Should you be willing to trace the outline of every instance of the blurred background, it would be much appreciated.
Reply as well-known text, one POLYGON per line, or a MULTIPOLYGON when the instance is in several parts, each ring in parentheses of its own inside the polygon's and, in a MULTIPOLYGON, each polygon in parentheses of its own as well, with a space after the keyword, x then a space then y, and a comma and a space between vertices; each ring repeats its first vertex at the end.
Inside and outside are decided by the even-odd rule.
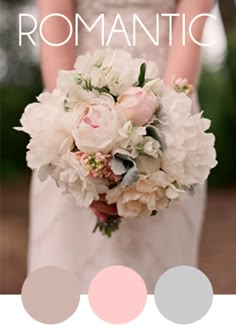
MULTIPOLYGON (((236 137, 236 7, 235 0, 219 0, 219 4, 214 9, 213 13, 218 17, 217 23, 210 19, 207 23, 204 34, 204 40, 217 38, 216 46, 203 49, 202 56, 203 67, 200 79, 199 90, 199 95, 201 106, 204 111, 204 116, 212 120, 211 131, 216 135, 216 147, 219 164, 212 172, 209 178, 208 188, 209 192, 199 256, 200 269, 210 278, 215 294, 236 294, 236 149, 235 143, 236 137)), ((19 119, 26 105, 31 102, 35 101, 35 97, 42 91, 42 84, 39 67, 38 49, 26 42, 22 47, 18 47, 18 13, 26 13, 37 14, 34 1, 26 0, 1 0, 0 23, 0 35, 1 39, 0 50, 1 114, 1 204, 0 255, 1 262, 0 293, 4 294, 19 294, 26 275, 26 265, 28 226, 28 197, 30 181, 30 170, 26 167, 25 156, 25 149, 28 139, 26 135, 16 132, 12 128, 19 125, 19 119)))

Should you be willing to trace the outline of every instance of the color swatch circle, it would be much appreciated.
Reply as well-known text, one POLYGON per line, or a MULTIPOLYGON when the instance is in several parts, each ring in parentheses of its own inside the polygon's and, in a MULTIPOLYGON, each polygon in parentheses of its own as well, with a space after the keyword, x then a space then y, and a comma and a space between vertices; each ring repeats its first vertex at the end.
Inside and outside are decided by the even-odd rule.
POLYGON ((22 293, 21 291, 23 305, 25 309, 32 318, 42 323, 49 324, 57 324, 69 318, 76 310, 80 300, 80 296, 78 282, 73 274, 57 266, 46 266, 36 270, 29 275, 25 281, 22 288, 22 293))
POLYGON ((179 266, 167 270, 159 279, 156 285, 154 296, 157 307, 161 314, 167 319, 175 323, 186 324, 194 323, 203 317, 211 307, 213 299, 213 290, 210 282, 206 275, 196 268, 189 266, 179 266))
POLYGON ((146 303, 147 297, 147 290, 143 279, 133 270, 124 266, 111 266, 100 271, 93 279, 90 285, 88 294, 90 306, 95 314, 101 319, 112 324, 121 324, 130 322, 138 316, 142 311, 146 303))

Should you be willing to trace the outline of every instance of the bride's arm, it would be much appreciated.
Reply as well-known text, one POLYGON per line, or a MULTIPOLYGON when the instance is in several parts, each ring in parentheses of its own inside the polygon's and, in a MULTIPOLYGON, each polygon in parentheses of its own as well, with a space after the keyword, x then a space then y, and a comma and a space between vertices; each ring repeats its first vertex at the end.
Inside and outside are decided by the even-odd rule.
MULTIPOLYGON (((52 91, 56 86, 56 82, 58 70, 63 69, 67 70, 72 69, 76 56, 76 50, 74 42, 74 32, 69 42, 62 46, 52 46, 47 44, 41 39, 40 49, 41 69, 45 88, 49 91, 52 91)), ((37 0, 40 22, 45 17, 53 13, 60 13, 67 17, 71 22, 72 26, 74 26, 74 19, 75 15, 74 0, 37 0)), ((69 26, 65 19, 60 17, 52 17, 47 20, 44 25, 43 30, 44 37, 51 43, 60 43, 67 39, 70 31, 69 26)))
MULTIPOLYGON (((199 68, 200 60, 200 55, 201 47, 194 42, 190 37, 188 30, 189 25, 193 18, 198 15, 203 13, 207 13, 211 10, 215 0, 179 0, 177 6, 176 14, 177 13, 181 15, 186 13, 186 44, 184 47, 182 44, 182 20, 179 16, 175 18, 175 22, 173 28, 173 45, 169 47, 168 59, 165 73, 164 78, 167 85, 171 85, 171 80, 172 76, 183 78, 187 78, 191 84, 196 85, 198 77, 199 68)), ((202 17, 197 19, 193 25, 192 32, 195 39, 201 42, 201 38, 204 25, 206 18, 202 17)))

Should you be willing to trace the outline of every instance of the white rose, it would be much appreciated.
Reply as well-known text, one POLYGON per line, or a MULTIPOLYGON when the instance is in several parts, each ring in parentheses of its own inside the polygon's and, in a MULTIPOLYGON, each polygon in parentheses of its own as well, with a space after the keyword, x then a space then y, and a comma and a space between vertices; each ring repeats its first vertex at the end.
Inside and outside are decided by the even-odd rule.
POLYGON ((73 130, 73 136, 75 140, 76 145, 78 149, 84 152, 89 154, 93 154, 99 151, 105 154, 110 152, 113 148, 116 142, 117 137, 118 133, 119 122, 117 116, 115 108, 115 103, 112 97, 107 95, 107 96, 104 95, 85 104, 84 105, 85 110, 83 115, 78 120, 73 130))

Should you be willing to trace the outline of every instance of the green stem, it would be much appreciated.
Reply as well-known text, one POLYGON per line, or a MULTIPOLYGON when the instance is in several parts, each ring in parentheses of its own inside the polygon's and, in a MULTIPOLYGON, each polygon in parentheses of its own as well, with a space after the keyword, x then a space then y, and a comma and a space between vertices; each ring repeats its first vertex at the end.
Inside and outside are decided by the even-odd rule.
POLYGON ((97 218, 97 222, 93 230, 93 233, 95 233, 97 229, 104 235, 105 235, 110 238, 112 236, 113 232, 117 231, 119 229, 119 225, 121 221, 121 217, 117 215, 108 215, 107 218, 106 222, 103 222, 98 219, 97 218))

